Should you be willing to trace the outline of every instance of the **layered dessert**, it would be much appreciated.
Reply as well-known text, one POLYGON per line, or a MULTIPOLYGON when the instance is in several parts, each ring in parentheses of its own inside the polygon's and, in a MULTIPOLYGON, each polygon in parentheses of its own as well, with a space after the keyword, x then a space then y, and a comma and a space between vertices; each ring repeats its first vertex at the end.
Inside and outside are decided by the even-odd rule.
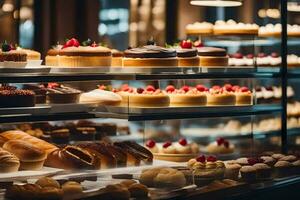
POLYGON ((226 50, 221 48, 209 47, 200 47, 202 48, 197 48, 198 52, 198 55, 200 59, 200 64, 199 62, 200 67, 224 67, 228 66, 228 62, 229 58, 228 58, 226 50))
POLYGON ((180 107, 189 106, 202 106, 206 105, 207 101, 207 99, 206 94, 208 90, 205 86, 201 85, 198 85, 194 88, 188 86, 184 86, 180 89, 176 89, 173 85, 166 86, 165 93, 169 96, 170 100, 170 106, 182 106, 180 107))
POLYGON ((16 87, 7 86, 4 86, 0 87, 0 107, 4 108, 7 107, 31 107, 35 106, 35 94, 33 91, 29 90, 21 90, 16 88, 16 87))
POLYGON ((111 66, 112 55, 111 50, 105 47, 100 46, 94 42, 88 46, 81 46, 79 42, 74 37, 66 42, 63 46, 59 45, 48 51, 46 58, 46 65, 51 66, 74 67, 80 67, 101 66, 111 66))
POLYGON ((211 154, 229 154, 234 152, 234 145, 232 144, 227 140, 223 138, 218 138, 217 140, 209 144, 206 148, 207 152, 211 154))
POLYGON ((16 50, 14 46, 6 43, 5 41, 1 46, 0 55, 0 66, 9 67, 25 67, 27 63, 27 53, 21 50, 16 50))
POLYGON ((114 67, 122 67, 123 63, 122 64, 123 58, 124 53, 118 50, 114 49, 112 49, 112 57, 111 66, 114 67))
POLYGON ((176 48, 177 55, 178 61, 178 66, 181 67, 198 67, 199 65, 199 59, 196 48, 193 48, 193 45, 192 41, 188 40, 184 40, 180 43, 180 47, 176 48))
POLYGON ((254 66, 255 59, 253 54, 250 54, 244 55, 240 53, 236 53, 231 55, 230 56, 229 61, 229 65, 231 66, 246 67, 250 66, 254 66))
POLYGON ((37 51, 35 51, 30 49, 26 49, 19 47, 15 48, 18 50, 20 50, 26 53, 27 55, 27 59, 28 61, 33 60, 41 60, 41 53, 40 53, 37 51))
POLYGON ((122 97, 122 103, 124 106, 135 107, 165 107, 169 106, 170 102, 170 100, 167 94, 163 93, 160 89, 156 89, 153 85, 149 85, 145 88, 137 88, 129 87, 128 85, 124 85, 118 90, 113 90, 122 97))
POLYGON ((236 85, 234 86, 229 85, 231 84, 227 84, 227 88, 231 88, 234 93, 236 97, 236 105, 252 105, 253 99, 253 95, 251 91, 250 91, 248 87, 241 87, 236 85))
POLYGON ((58 104, 73 103, 78 103, 81 92, 81 91, 76 89, 59 84, 55 83, 48 83, 47 90, 47 99, 49 102, 50 103, 58 104))
POLYGON ((194 22, 196 23, 190 24, 187 25, 185 31, 186 29, 186 34, 191 35, 191 34, 198 35, 209 35, 213 33, 213 24, 208 22, 194 22))
POLYGON ((280 66, 281 62, 281 58, 277 53, 273 52, 272 54, 268 55, 264 53, 260 53, 257 55, 256 62, 257 66, 263 67, 266 66, 280 66))
POLYGON ((209 90, 209 91, 207 94, 207 105, 213 106, 218 105, 235 105, 236 103, 236 97, 233 91, 226 87, 214 86, 209 90))
POLYGON ((30 90, 34 92, 35 94, 35 102, 38 104, 42 104, 46 103, 46 96, 47 90, 44 85, 34 84, 24 84, 23 87, 23 89, 28 90, 30 90))
POLYGON ((154 45, 147 45, 142 47, 136 48, 127 49, 124 53, 123 64, 124 67, 158 67, 177 67, 178 66, 177 55, 176 50, 170 49, 165 48, 154 45))
POLYGON ((215 23, 213 31, 215 35, 256 35, 258 34, 259 26, 256 24, 252 24, 238 23, 233 20, 231 20, 225 21, 219 20, 215 23))

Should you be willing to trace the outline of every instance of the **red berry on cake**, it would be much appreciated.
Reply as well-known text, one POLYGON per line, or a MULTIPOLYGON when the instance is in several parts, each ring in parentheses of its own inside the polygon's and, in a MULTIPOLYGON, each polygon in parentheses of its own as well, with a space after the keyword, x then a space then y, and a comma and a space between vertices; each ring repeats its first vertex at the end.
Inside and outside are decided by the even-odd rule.
POLYGON ((242 92, 248 92, 250 90, 246 87, 241 87, 240 90, 242 92))
POLYGON ((248 163, 249 165, 253 165, 257 163, 258 163, 256 158, 248 158, 248 163))
POLYGON ((184 86, 181 88, 184 92, 188 92, 190 90, 189 86, 184 86))
POLYGON ((187 140, 185 138, 181 138, 178 142, 180 145, 185 146, 187 145, 187 140))
POLYGON ((51 89, 52 88, 56 88, 60 86, 60 84, 56 83, 48 83, 47 87, 51 89))
POLYGON ((107 87, 103 85, 99 85, 101 86, 97 87, 101 90, 106 90, 107 87))
POLYGON ((181 48, 189 49, 192 48, 193 44, 191 41, 192 40, 183 40, 180 44, 181 48))
POLYGON ((262 58, 266 57, 266 54, 264 53, 259 53, 257 57, 262 58))
POLYGON ((249 59, 253 59, 254 57, 254 55, 252 54, 247 54, 246 58, 249 59))
POLYGON ((172 145, 172 142, 168 141, 163 144, 163 148, 167 148, 172 145))
POLYGON ((171 93, 175 91, 175 87, 173 85, 169 85, 166 87, 166 91, 171 93))
POLYGON ((231 84, 225 84, 224 87, 225 90, 229 92, 233 91, 232 86, 231 84))
POLYGON ((278 58, 279 56, 279 54, 275 52, 274 51, 271 55, 272 58, 278 58))
POLYGON ((94 47, 98 47, 99 45, 95 42, 94 42, 89 46, 94 47))
POLYGON ((150 148, 153 148, 156 144, 157 143, 153 140, 149 140, 146 142, 146 146, 150 148))
POLYGON ((197 85, 196 88, 198 91, 203 92, 208 90, 205 86, 201 85, 197 85))
POLYGON ((236 85, 235 84, 232 88, 233 91, 238 92, 236 91, 240 90, 240 86, 236 85))
POLYGON ((217 160, 218 159, 214 156, 208 156, 207 161, 210 162, 216 162, 217 160))
POLYGON ((142 94, 144 91, 144 89, 142 88, 137 88, 137 92, 138 94, 142 94))
POLYGON ((197 162, 205 163, 206 162, 206 158, 205 155, 200 155, 200 156, 196 158, 197 162))
POLYGON ((225 139, 223 138, 218 138, 216 141, 219 146, 220 146, 224 143, 225 139))
POLYGON ((149 84, 146 88, 146 91, 150 92, 154 92, 156 90, 154 86, 150 85, 149 84))
POLYGON ((235 53, 234 56, 234 58, 238 59, 242 59, 243 58, 243 54, 239 53, 235 53))
POLYGON ((205 45, 199 40, 198 40, 194 42, 193 46, 197 48, 203 47, 205 45))
POLYGON ((222 88, 218 85, 215 85, 211 88, 214 90, 218 90, 222 88))

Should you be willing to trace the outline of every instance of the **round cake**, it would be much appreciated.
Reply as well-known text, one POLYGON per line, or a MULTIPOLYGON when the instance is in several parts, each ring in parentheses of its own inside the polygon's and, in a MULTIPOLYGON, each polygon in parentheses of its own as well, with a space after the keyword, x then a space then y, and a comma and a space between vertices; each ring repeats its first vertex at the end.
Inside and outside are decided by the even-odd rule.
POLYGON ((29 49, 25 49, 18 47, 17 50, 20 50, 26 53, 27 55, 27 60, 41 60, 41 54, 39 52, 29 49))
POLYGON ((213 30, 215 35, 256 35, 258 34, 259 26, 255 24, 250 24, 238 23, 233 20, 228 20, 227 22, 220 20, 216 22, 214 26, 214 30, 213 30))
POLYGON ((25 67, 27 63, 27 53, 21 50, 15 50, 13 46, 6 43, 3 43, 1 47, 0 54, 0 66, 11 67, 25 67))
POLYGON ((120 91, 117 91, 117 95, 118 93, 122 98, 122 103, 124 106, 135 107, 165 107, 169 106, 170 102, 168 95, 164 94, 161 90, 157 89, 156 89, 152 86, 148 85, 145 89, 141 88, 133 88, 126 85, 122 87, 120 91))
POLYGON ((192 49, 192 44, 193 45, 191 41, 182 41, 181 46, 181 48, 176 48, 177 55, 178 61, 178 66, 181 67, 198 67, 199 65, 199 58, 197 54, 197 49, 193 48, 192 49))
POLYGON ((188 24, 186 27, 186 34, 189 35, 209 35, 213 33, 213 24, 212 24, 208 22, 196 22, 192 24, 188 24))
POLYGON ((177 54, 175 50, 165 48, 153 45, 148 45, 143 47, 137 48, 128 49, 124 51, 123 66, 126 67, 177 67, 178 63, 177 58, 176 59, 177 54))
POLYGON ((201 66, 199 67, 224 67, 228 66, 229 62, 229 58, 225 49, 220 48, 208 47, 202 47, 197 49, 198 51, 198 55, 200 59, 199 65, 201 66))
POLYGON ((195 88, 192 88, 188 86, 183 86, 183 87, 179 89, 175 89, 175 87, 171 85, 170 85, 166 87, 165 92, 169 97, 170 99, 170 106, 178 107, 191 106, 202 106, 206 105, 207 101, 206 92, 209 90, 203 86, 199 85, 195 88))
POLYGON ((251 91, 247 87, 233 86, 232 89, 234 91, 236 98, 236 105, 252 105, 253 100, 253 96, 251 91))
POLYGON ((236 98, 235 94, 231 91, 227 91, 226 89, 222 88, 219 86, 213 86, 209 91, 207 94, 207 104, 211 106, 220 105, 235 105, 236 103, 236 98))
POLYGON ((123 52, 119 51, 115 49, 112 49, 112 59, 111 66, 114 67, 122 67, 123 65, 123 54, 124 56, 123 52))

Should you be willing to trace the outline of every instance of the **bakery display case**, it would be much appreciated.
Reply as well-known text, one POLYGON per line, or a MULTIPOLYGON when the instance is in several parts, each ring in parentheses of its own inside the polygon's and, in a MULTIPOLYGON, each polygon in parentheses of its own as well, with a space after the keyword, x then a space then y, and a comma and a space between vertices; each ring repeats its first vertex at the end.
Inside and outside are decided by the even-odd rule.
MULTIPOLYGON (((122 52, 90 40, 71 38, 48 49, 45 55, 3 42, 0 53, 0 198, 5 200, 26 199, 72 200, 79 199, 261 199, 268 197, 278 199, 285 195, 285 190, 294 190, 290 194, 294 197, 300 196, 294 188, 299 187, 300 158, 298 150, 299 142, 298 133, 300 126, 299 117, 297 56, 288 49, 289 37, 297 40, 299 26, 286 24, 287 1, 279 1, 275 4, 282 9, 280 24, 268 25, 268 21, 245 23, 225 17, 221 20, 186 23, 183 31, 185 40, 159 46, 164 37, 157 41, 152 38, 145 45, 130 47, 122 52)), ((168 0, 161 4, 154 0, 151 6, 144 2, 131 5, 133 12, 143 16, 140 10, 150 6, 160 16, 157 10, 160 4, 168 10, 168 0)), ((237 2, 245 4, 242 9, 250 3, 246 0, 237 2)), ((219 16, 225 9, 215 9, 219 16)), ((131 24, 139 19, 133 18, 131 24)))

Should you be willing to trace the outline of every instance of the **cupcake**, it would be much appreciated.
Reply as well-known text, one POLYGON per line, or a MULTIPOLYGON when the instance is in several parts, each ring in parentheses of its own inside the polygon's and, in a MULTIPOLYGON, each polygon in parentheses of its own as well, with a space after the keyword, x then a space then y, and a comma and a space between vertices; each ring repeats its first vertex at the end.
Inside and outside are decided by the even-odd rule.
POLYGON ((291 173, 292 164, 290 162, 284 161, 279 161, 275 163, 274 168, 275 177, 279 177, 279 178, 287 176, 289 176, 291 173))
POLYGON ((225 169, 226 167, 224 177, 229 179, 236 180, 238 179, 240 168, 241 170, 241 165, 237 164, 238 163, 225 162, 225 169))
POLYGON ((242 166, 244 166, 248 165, 248 158, 243 158, 245 157, 241 158, 240 158, 236 160, 236 163, 242 166))
POLYGON ((269 156, 263 156, 259 157, 263 160, 263 163, 269 165, 267 166, 273 167, 276 162, 276 161, 273 157, 269 156))
POLYGON ((256 175, 257 171, 255 167, 251 166, 243 166, 242 168, 241 166, 240 172, 243 180, 247 182, 255 182, 256 180, 256 175))
POLYGON ((271 167, 266 164, 262 163, 256 163, 258 164, 254 164, 253 166, 256 170, 257 178, 259 180, 263 180, 271 178, 271 171, 272 173, 271 167))
POLYGON ((181 138, 175 145, 176 151, 178 154, 195 154, 199 153, 199 146, 195 143, 191 143, 189 144, 185 138, 181 138))
POLYGON ((158 153, 159 151, 158 147, 157 146, 155 141, 153 140, 149 140, 145 143, 145 147, 150 151, 153 153, 158 153))

